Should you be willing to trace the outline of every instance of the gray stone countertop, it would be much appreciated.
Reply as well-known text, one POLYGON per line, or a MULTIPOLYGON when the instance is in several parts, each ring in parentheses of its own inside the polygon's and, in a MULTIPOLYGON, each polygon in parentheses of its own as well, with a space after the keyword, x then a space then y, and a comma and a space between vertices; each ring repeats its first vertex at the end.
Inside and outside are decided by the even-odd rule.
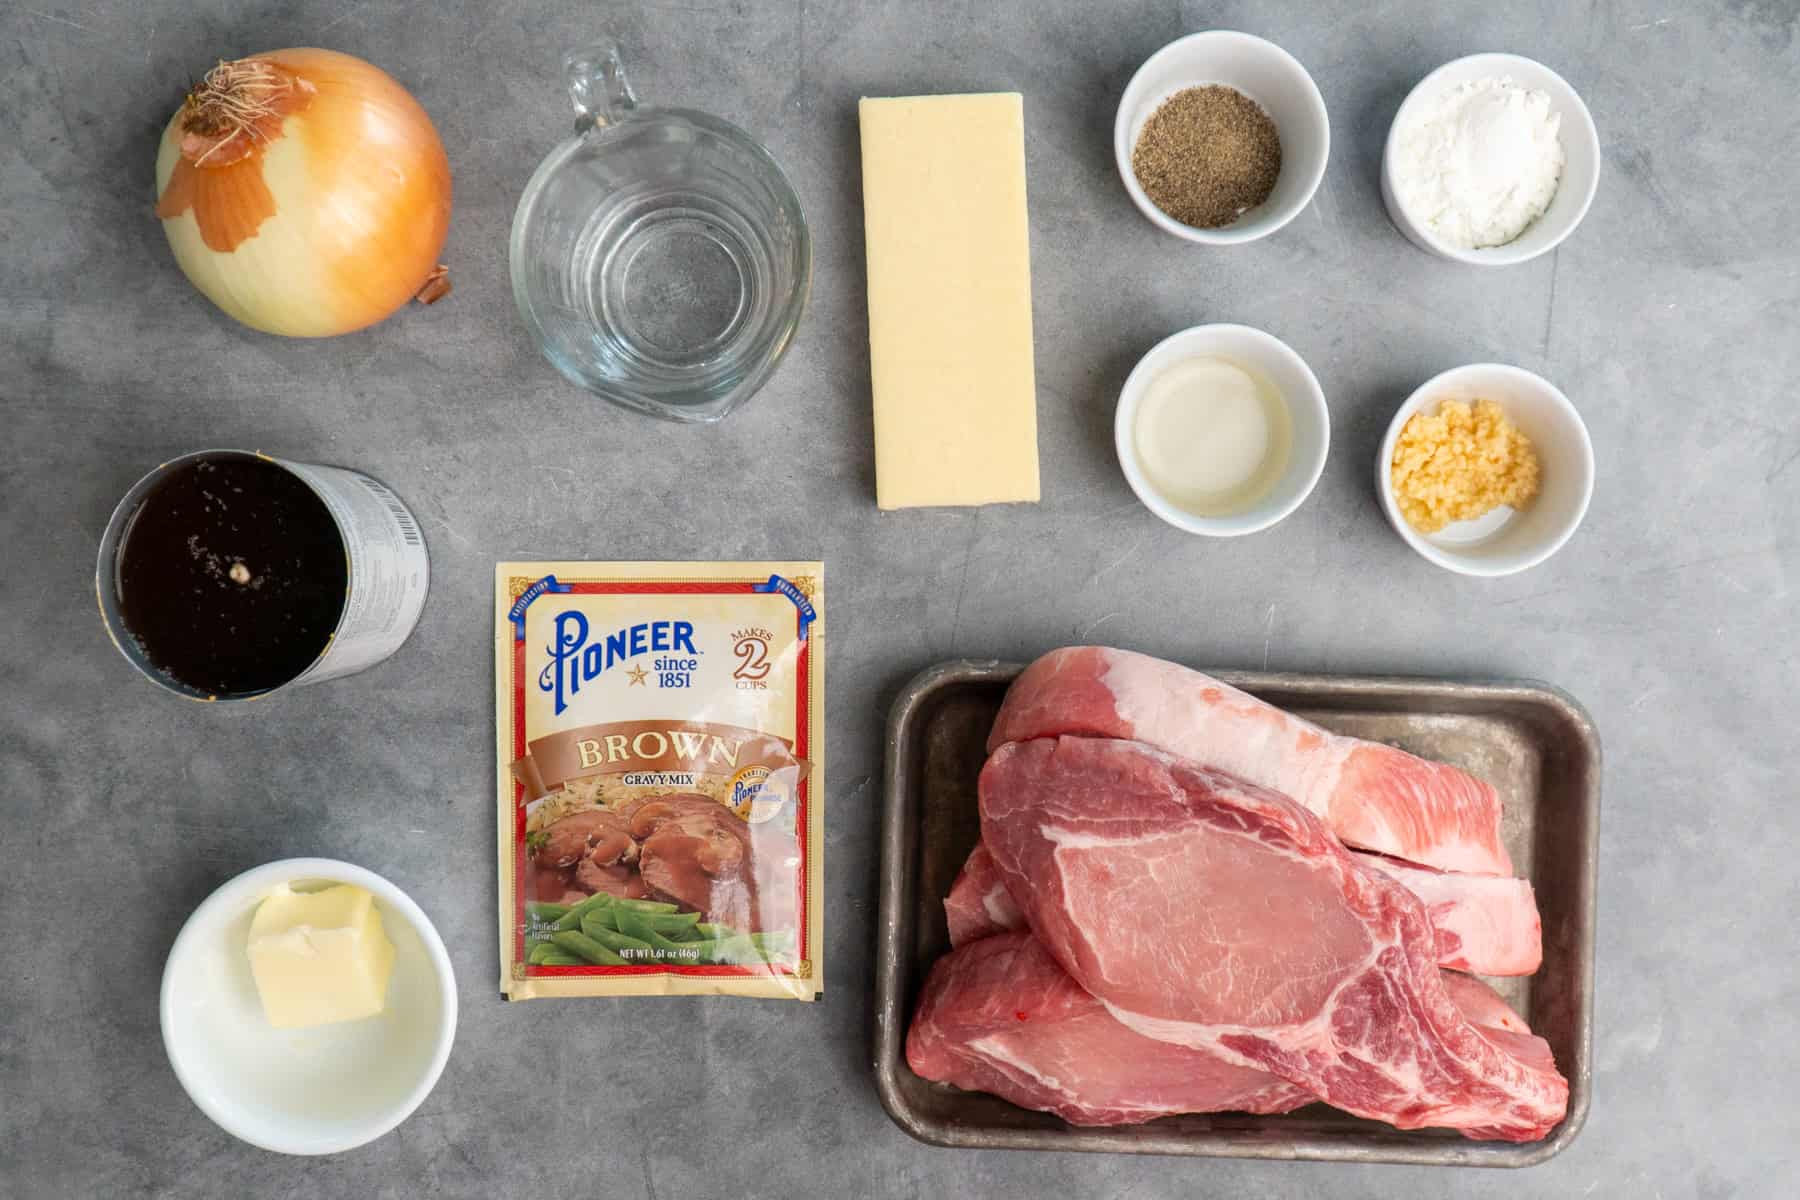
POLYGON ((1800 252, 1795 250, 1800 9, 1777 0, 1709 4, 797 3, 434 3, 29 0, 0 10, 0 613, 0 1194, 19 1197, 956 1195, 1764 1197, 1800 1172, 1793 1078, 1800 1073, 1795 698, 1800 252), (1072 640, 1103 640, 1201 664, 1315 671, 1539 677, 1587 705, 1605 738, 1594 1107, 1584 1134, 1559 1158, 1525 1173, 947 1151, 911 1142, 879 1108, 868 1065, 881 727, 892 695, 920 667, 951 656, 1024 657, 1072 640), (827 999, 815 1006, 724 1000, 502 1004, 496 991, 489 598, 495 560, 823 557, 830 608, 827 999), (641 96, 725 114, 766 140, 801 192, 817 245, 811 308, 790 358, 750 406, 716 428, 678 428, 609 409, 563 383, 537 355, 514 312, 505 267, 506 232, 523 181, 570 124, 558 56, 603 31, 623 42, 641 96), (186 81, 222 56, 317 43, 370 58, 412 88, 443 132, 456 176, 451 300, 335 341, 285 341, 240 329, 185 284, 150 213, 153 146, 186 81), (344 857, 396 879, 438 922, 459 974, 462 1021, 447 1073, 418 1113, 391 1135, 344 1155, 305 1161, 259 1152, 216 1129, 183 1094, 163 1057, 155 1007, 161 964, 180 922, 216 884, 255 863, 302 853, 344 857), (360 467, 395 487, 424 519, 435 578, 418 634, 378 670, 260 705, 205 710, 159 698, 107 644, 92 604, 94 548, 111 507, 158 460, 217 444, 360 467), (856 97, 1003 88, 1025 94, 1043 493, 1038 506, 881 513, 874 508, 856 97), (1382 139, 1401 97, 1437 63, 1483 49, 1546 60, 1581 91, 1601 128, 1604 174, 1587 222, 1555 255, 1494 272, 1440 263, 1405 244, 1383 214, 1376 183, 1382 139), (1529 573, 1484 583, 1428 566, 1385 526, 1370 485, 1372 455, 1394 406, 1430 374, 1482 359, 1517 363, 1557 382, 1583 411, 1598 453, 1598 486, 1588 520, 1562 554, 1529 573), (1331 167, 1310 209, 1279 235, 1239 249, 1192 248, 1156 231, 1131 208, 1110 158, 1112 107, 1134 67, 1167 40, 1213 26, 1270 37, 1310 68, 1332 113, 1331 167), (1306 356, 1329 396, 1335 437, 1323 480, 1299 513, 1268 533, 1226 543, 1183 536, 1137 505, 1112 457, 1111 407, 1131 363, 1167 332, 1214 319, 1268 328, 1306 356))

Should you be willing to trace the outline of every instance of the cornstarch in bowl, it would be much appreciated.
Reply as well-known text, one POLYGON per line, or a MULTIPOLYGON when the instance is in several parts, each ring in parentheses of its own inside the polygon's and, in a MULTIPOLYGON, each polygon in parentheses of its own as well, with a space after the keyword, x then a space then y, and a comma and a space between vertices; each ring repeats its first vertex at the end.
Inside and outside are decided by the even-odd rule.
POLYGON ((1490 76, 1462 83, 1433 98, 1399 130, 1393 172, 1396 193, 1405 211, 1445 244, 1465 250, 1502 246, 1518 238, 1551 206, 1562 176, 1566 156, 1560 139, 1561 118, 1547 93, 1519 86, 1508 76, 1490 76))

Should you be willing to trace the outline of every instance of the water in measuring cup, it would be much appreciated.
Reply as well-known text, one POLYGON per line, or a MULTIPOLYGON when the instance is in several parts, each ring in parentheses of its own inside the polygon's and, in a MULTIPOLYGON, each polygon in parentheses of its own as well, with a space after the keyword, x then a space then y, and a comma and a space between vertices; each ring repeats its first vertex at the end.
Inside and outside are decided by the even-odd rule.
POLYGON ((804 308, 810 276, 810 244, 797 198, 772 158, 734 125, 691 111, 636 108, 612 123, 585 126, 546 159, 527 187, 514 221, 511 261, 515 298, 547 357, 571 380, 617 404, 680 420, 718 420, 767 380, 789 344, 804 308))
POLYGON ((604 375, 669 405, 712 403, 760 365, 776 300, 777 251, 756 220, 720 197, 696 191, 627 188, 608 194, 593 209, 571 246, 568 277, 582 330, 583 356, 604 375))

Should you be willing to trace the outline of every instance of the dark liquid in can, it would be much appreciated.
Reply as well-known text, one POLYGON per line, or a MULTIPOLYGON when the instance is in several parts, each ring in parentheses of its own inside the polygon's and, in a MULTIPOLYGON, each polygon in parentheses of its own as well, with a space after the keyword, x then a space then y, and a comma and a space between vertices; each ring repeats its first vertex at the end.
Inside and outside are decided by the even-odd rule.
POLYGON ((326 505, 307 484, 279 465, 246 455, 191 462, 171 470, 148 492, 129 522, 117 560, 117 593, 122 621, 152 665, 185 686, 218 695, 241 695, 271 690, 295 679, 321 655, 338 623, 346 603, 347 561, 342 536, 326 505))

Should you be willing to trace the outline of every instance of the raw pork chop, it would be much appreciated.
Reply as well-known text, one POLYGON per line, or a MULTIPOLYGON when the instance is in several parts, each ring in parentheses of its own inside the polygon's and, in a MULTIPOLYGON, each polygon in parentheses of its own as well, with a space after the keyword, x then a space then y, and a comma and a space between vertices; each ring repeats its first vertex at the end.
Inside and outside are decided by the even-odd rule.
POLYGON ((1134 739, 1284 794, 1320 817, 1345 843, 1449 871, 1511 876, 1512 868, 1500 837, 1501 802, 1492 786, 1450 766, 1423 760, 1391 747, 1333 734, 1198 672, 1141 654, 1102 647, 1073 647, 1050 652, 1031 664, 1011 686, 987 743, 990 752, 1008 742, 1068 734, 1134 739))
POLYGON ((977 842, 944 900, 950 944, 955 947, 998 933, 1027 928, 1024 915, 1013 901, 990 855, 982 843, 977 842))
POLYGON ((1473 976, 1453 971, 1440 971, 1440 977, 1446 992, 1466 1018, 1475 1024, 1516 1034, 1531 1034, 1528 1025, 1499 994, 1486 984, 1473 976))
MULTIPOLYGON (((976 939, 938 960, 926 983, 907 1040, 907 1062, 920 1077, 997 1095, 1023 1107, 1050 1111, 1079 1126, 1136 1123, 1172 1113, 1230 1111, 1272 1113, 1289 1111, 1316 1099, 1307 1091, 1259 1070, 1237 1066, 1214 1054, 1146 1039, 1123 1024, 1075 982, 1029 932, 1002 932, 976 939)), ((1493 990, 1471 976, 1443 972, 1445 989, 1470 1022, 1513 1034, 1529 1034, 1524 1022, 1493 990)))
POLYGON ((1531 883, 1525 880, 1508 877, 1439 872, 1379 856, 1352 852, 1352 857, 1399 882, 1423 902, 1437 936, 1439 966, 1493 976, 1533 975, 1542 962, 1541 924, 1531 883))
POLYGON ((1168 1045, 1132 1032, 1075 982, 1029 932, 1012 932, 977 940, 940 959, 932 968, 907 1038, 907 1063, 920 1077, 997 1095, 1023 1107, 1051 1111, 1076 1126, 1139 1123, 1172 1113, 1232 1111, 1282 1113, 1314 1101, 1313 1094, 1258 1069, 1236 1065, 1209 1051, 1168 1045))
MULTIPOLYGON (((1530 883, 1513 878, 1436 872, 1376 856, 1352 852, 1352 857, 1395 878, 1422 900, 1435 930, 1439 966, 1490 975, 1524 975, 1534 973, 1541 961, 1541 926, 1530 883)), ((952 947, 1001 931, 1025 928, 1027 923, 983 844, 977 843, 943 903, 952 947)))
POLYGON ((1498 1030, 1482 1032, 1462 1016, 1439 978, 1434 932, 1422 904, 1395 881, 1355 861, 1313 815, 1283 796, 1134 742, 1067 737, 1004 745, 990 757, 979 778, 983 840, 1038 938, 1077 982, 1137 1033, 1268 1071, 1347 1111, 1405 1128, 1443 1125, 1473 1137, 1525 1141, 1544 1137, 1565 1115, 1569 1088, 1535 1039, 1498 1030))

